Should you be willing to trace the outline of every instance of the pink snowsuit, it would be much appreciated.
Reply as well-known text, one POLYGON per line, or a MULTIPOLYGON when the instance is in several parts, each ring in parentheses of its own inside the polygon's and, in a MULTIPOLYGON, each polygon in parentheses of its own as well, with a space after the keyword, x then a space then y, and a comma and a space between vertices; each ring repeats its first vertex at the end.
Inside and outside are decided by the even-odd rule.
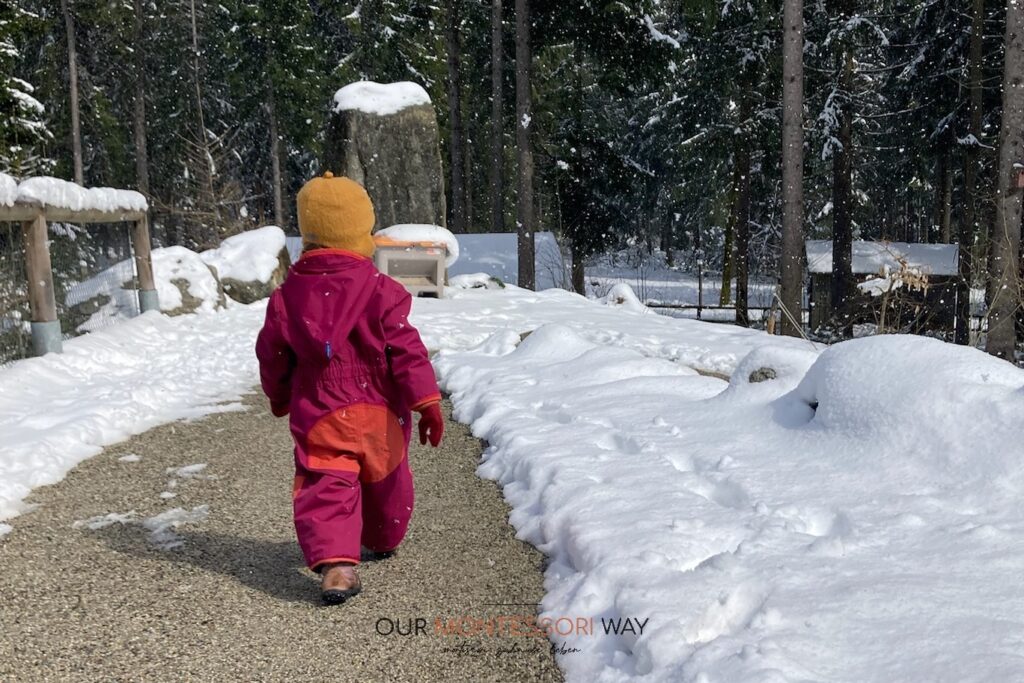
POLYGON ((294 519, 298 539, 310 569, 326 563, 359 561, 361 545, 377 552, 392 550, 403 540, 413 509, 413 485, 407 457, 411 430, 411 412, 441 398, 427 352, 416 329, 408 321, 412 298, 397 281, 380 274, 370 259, 346 250, 318 249, 307 253, 293 265, 285 282, 271 296, 256 347, 263 389, 276 416, 290 415, 290 427, 295 442, 294 519))

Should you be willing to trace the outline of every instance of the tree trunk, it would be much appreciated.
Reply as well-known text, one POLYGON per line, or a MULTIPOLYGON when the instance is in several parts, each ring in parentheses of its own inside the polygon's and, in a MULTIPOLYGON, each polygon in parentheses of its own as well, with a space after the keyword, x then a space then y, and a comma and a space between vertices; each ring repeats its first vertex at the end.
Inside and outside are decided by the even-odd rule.
POLYGON ((736 323, 742 326, 749 326, 748 297, 749 263, 749 245, 750 187, 751 159, 750 140, 749 135, 744 135, 737 145, 738 158, 736 163, 739 173, 736 201, 736 218, 734 226, 735 242, 734 260, 736 281, 735 302, 735 315, 736 323))
POLYGON ((493 232, 504 232, 504 152, 503 129, 503 49, 502 0, 492 0, 492 57, 491 70, 492 104, 491 139, 491 228, 493 232))
POLYGON ((997 212, 992 241, 993 261, 996 288, 990 308, 988 342, 987 349, 990 354, 1013 361, 1016 343, 1016 328, 1015 319, 1020 299, 1020 268, 1019 251, 1021 232, 1021 190, 1015 188, 1016 165, 1024 159, 1024 5, 1018 0, 1007 0, 1002 115, 999 150, 997 212))
POLYGON ((780 305, 782 309, 781 332, 796 337, 801 334, 803 221, 803 62, 803 0, 784 0, 783 93, 783 129, 782 133, 783 203, 780 305))
POLYGON ((853 289, 852 255, 853 237, 852 202, 852 158, 853 152, 852 121, 853 56, 848 44, 844 41, 839 50, 837 64, 839 75, 837 86, 841 93, 838 136, 840 148, 833 153, 833 177, 832 198, 833 206, 831 300, 830 304, 833 318, 843 330, 850 331, 850 302, 853 289))
POLYGON ((84 185, 84 169, 81 136, 77 55, 75 29, 73 17, 69 5, 70 0, 61 0, 61 6, 65 25, 69 76, 69 104, 71 119, 71 139, 74 180, 78 185, 84 185))
POLYGON ((730 214, 727 223, 723 243, 722 275, 719 300, 719 306, 728 306, 731 300, 731 282, 733 275, 734 247, 734 233, 737 217, 738 188, 741 182, 740 177, 739 159, 734 157, 734 169, 731 190, 730 214))
POLYGON ((973 279, 973 248, 977 231, 977 190, 979 145, 982 133, 982 71, 985 0, 974 0, 969 52, 970 124, 970 134, 975 138, 967 148, 964 163, 964 208, 959 234, 957 305, 956 343, 965 345, 970 343, 970 325, 971 321, 970 292, 973 279))
POLYGON ((466 232, 465 146, 465 135, 462 112, 461 74, 460 7, 461 0, 449 0, 445 35, 447 50, 448 88, 448 97, 450 124, 450 138, 449 142, 451 189, 451 219, 449 227, 455 233, 466 232))
POLYGON ((951 157, 952 141, 951 137, 945 133, 942 137, 943 145, 939 155, 939 163, 938 182, 936 186, 936 212, 937 238, 940 243, 947 244, 952 242, 951 222, 952 185, 953 177, 951 169, 951 157))
POLYGON ((202 211, 208 211, 215 217, 213 225, 204 224, 196 241, 202 246, 214 247, 218 241, 220 211, 215 198, 214 185, 214 162, 205 125, 202 97, 202 81, 196 0, 190 0, 190 15, 192 50, 192 75, 195 99, 197 162, 194 170, 199 174, 202 194, 200 205, 202 211))
POLYGON ((534 166, 531 138, 532 109, 531 96, 531 72, 530 17, 529 0, 516 0, 516 135, 518 155, 517 197, 518 269, 518 286, 528 289, 535 289, 534 207, 533 202, 533 182, 534 166))
POLYGON ((585 255, 579 240, 572 240, 571 245, 571 256, 572 260, 571 271, 571 283, 573 291, 581 295, 585 295, 585 255))
POLYGON ((135 47, 134 52, 134 90, 133 133, 136 173, 136 185, 139 192, 149 197, 150 193, 150 185, 148 159, 148 148, 146 118, 145 75, 144 26, 144 11, 142 0, 133 0, 134 18, 133 40, 135 47))
POLYGON ((274 220, 276 225, 284 227, 285 223, 280 152, 280 141, 276 111, 275 95, 272 83, 268 75, 266 85, 267 107, 269 130, 269 146, 271 165, 274 206, 274 220))

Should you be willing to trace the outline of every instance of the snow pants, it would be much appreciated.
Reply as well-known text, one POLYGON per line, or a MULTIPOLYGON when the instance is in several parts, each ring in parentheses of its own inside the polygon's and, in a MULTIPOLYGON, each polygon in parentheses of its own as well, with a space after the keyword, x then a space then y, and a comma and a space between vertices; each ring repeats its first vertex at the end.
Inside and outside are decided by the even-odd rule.
POLYGON ((357 404, 338 411, 319 421, 306 437, 306 448, 296 450, 296 472, 293 493, 294 521, 298 539, 308 567, 315 570, 319 565, 337 562, 359 563, 361 546, 376 552, 395 550, 405 536, 412 513, 414 498, 412 474, 408 464, 409 418, 401 420, 383 405, 357 404))

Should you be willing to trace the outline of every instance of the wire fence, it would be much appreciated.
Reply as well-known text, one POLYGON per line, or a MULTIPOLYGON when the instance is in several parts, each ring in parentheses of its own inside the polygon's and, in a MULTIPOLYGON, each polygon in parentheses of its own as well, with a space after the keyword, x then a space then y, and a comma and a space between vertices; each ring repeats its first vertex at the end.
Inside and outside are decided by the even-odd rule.
POLYGON ((21 224, 0 222, 0 366, 28 356, 31 348, 30 315, 21 224))
MULTIPOLYGON (((84 227, 66 223, 50 223, 49 228, 49 247, 58 317, 64 337, 69 338, 97 330, 139 314, 137 274, 134 265, 129 223, 94 224, 84 227)), ((32 355, 30 325, 31 316, 27 290, 23 239, 21 225, 16 223, 0 223, 0 366, 32 355)))

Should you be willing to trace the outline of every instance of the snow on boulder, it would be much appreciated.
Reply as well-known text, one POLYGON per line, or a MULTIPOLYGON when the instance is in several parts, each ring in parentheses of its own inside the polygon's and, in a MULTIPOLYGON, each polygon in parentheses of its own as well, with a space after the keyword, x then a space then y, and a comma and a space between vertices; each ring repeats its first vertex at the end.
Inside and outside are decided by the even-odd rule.
POLYGON ((957 346, 929 338, 906 335, 881 335, 843 342, 825 350, 807 372, 800 384, 785 400, 803 404, 811 426, 857 437, 869 450, 873 443, 883 442, 892 448, 903 448, 908 458, 937 460, 944 468, 985 475, 987 461, 998 470, 1013 466, 1024 476, 1024 450, 1018 430, 1007 426, 1024 424, 1024 370, 972 348, 957 346))
POLYGON ((609 306, 620 307, 626 310, 643 313, 648 311, 647 307, 642 304, 630 286, 625 283, 618 283, 611 288, 606 296, 602 298, 602 302, 609 306))
POLYGON ((153 267, 161 310, 171 316, 202 311, 211 311, 225 307, 226 302, 224 291, 215 271, 203 261, 199 254, 179 245, 152 250, 153 267))
POLYGON ((72 182, 52 177, 42 176, 25 179, 19 184, 16 201, 20 203, 54 207, 74 211, 98 211, 103 212, 148 211, 148 203, 143 195, 134 191, 109 188, 85 188, 72 182))
POLYGON ((446 266, 451 267, 459 258, 459 244, 454 234, 445 228, 436 225, 422 224, 399 224, 377 231, 374 236, 386 237, 397 241, 443 243, 447 246, 446 266))
POLYGON ((286 246, 286 237, 282 229, 276 226, 266 226, 261 228, 232 236, 224 240, 218 248, 203 252, 200 256, 207 265, 214 268, 226 294, 236 301, 247 304, 269 297, 275 288, 283 282, 292 261, 286 246))
POLYGON ((11 176, 4 173, 0 173, 0 206, 13 206, 17 198, 18 190, 18 182, 11 176))
POLYGON ((337 91, 334 97, 334 108, 336 112, 352 110, 383 116, 397 113, 409 107, 432 104, 430 98, 424 87, 412 82, 400 82, 385 84, 369 81, 360 81, 345 86, 337 91))
POLYGON ((722 394, 722 398, 738 396, 754 400, 777 397, 796 388, 819 356, 819 352, 811 348, 806 349, 772 346, 757 346, 742 359, 730 376, 730 387, 722 394))

